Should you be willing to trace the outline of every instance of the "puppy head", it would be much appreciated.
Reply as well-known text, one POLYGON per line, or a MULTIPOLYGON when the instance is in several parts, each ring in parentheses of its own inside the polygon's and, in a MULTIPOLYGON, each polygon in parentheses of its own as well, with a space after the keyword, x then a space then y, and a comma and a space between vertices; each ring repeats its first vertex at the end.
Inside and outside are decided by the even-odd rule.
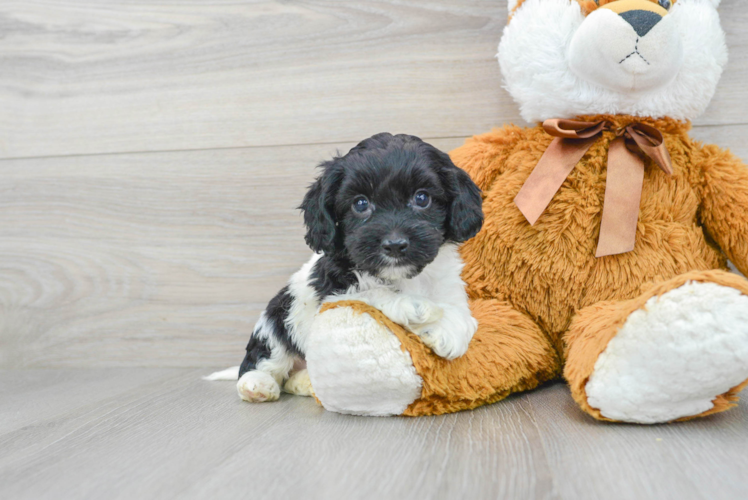
POLYGON ((322 164, 323 172, 309 189, 301 205, 307 230, 306 242, 316 252, 345 255, 357 269, 382 278, 392 279, 413 277, 435 258, 442 244, 446 242, 458 243, 470 239, 480 230, 483 220, 480 191, 465 172, 456 167, 446 154, 413 136, 383 133, 362 141, 347 154, 322 164))

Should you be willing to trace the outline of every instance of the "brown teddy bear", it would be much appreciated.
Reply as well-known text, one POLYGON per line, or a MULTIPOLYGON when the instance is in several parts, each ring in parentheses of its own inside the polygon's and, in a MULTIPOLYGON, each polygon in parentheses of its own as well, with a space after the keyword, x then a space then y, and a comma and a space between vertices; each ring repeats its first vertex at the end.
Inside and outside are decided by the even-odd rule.
POLYGON ((498 57, 505 83, 527 121, 541 123, 531 128, 508 126, 473 138, 450 155, 455 163, 468 172, 483 191, 485 223, 480 234, 462 246, 463 276, 479 328, 466 355, 450 362, 434 355, 416 336, 365 304, 351 301, 326 303, 314 323, 306 360, 317 399, 329 410, 368 415, 426 415, 474 408, 563 375, 581 409, 600 420, 653 423, 703 416, 731 408, 748 380, 748 280, 727 271, 727 258, 743 273, 748 272, 748 169, 727 151, 692 140, 688 134, 691 120, 704 111, 714 93, 727 56, 715 0, 510 0, 510 21, 503 34, 498 57))

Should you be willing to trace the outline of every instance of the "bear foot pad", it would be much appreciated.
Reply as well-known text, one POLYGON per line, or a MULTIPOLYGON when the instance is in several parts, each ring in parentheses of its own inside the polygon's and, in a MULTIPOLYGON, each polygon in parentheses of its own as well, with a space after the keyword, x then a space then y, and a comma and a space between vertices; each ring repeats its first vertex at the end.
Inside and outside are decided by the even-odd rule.
POLYGON ((644 308, 632 313, 598 359, 585 389, 589 405, 600 410, 603 416, 613 420, 636 423, 653 424, 701 414, 713 408, 715 399, 748 379, 748 298, 735 289, 711 283, 691 282, 648 301, 644 308))
POLYGON ((321 313, 314 322, 307 352, 307 367, 315 393, 326 409, 341 413, 375 416, 399 415, 421 395, 422 380, 416 372, 409 354, 402 350, 400 342, 392 332, 369 315, 359 313, 348 307, 337 307, 321 313))

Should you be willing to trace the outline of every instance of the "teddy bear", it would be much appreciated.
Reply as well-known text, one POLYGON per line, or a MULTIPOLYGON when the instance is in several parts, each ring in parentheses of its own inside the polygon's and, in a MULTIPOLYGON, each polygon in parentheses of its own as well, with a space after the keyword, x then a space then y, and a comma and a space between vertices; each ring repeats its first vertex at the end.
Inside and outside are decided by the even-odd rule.
POLYGON ((649 424, 691 419, 735 407, 738 392, 748 384, 748 280, 728 271, 728 258, 743 274, 748 273, 748 169, 728 151, 689 138, 690 121, 703 112, 712 98, 728 56, 717 10, 720 0, 509 0, 509 20, 499 44, 498 58, 505 86, 532 127, 506 126, 474 137, 450 154, 455 164, 466 171, 482 190, 485 223, 479 234, 461 247, 462 275, 478 327, 466 355, 450 361, 435 356, 414 334, 361 301, 326 302, 314 321, 307 354, 307 367, 315 396, 327 410, 362 415, 432 415, 476 408, 563 376, 580 409, 598 420, 649 424))

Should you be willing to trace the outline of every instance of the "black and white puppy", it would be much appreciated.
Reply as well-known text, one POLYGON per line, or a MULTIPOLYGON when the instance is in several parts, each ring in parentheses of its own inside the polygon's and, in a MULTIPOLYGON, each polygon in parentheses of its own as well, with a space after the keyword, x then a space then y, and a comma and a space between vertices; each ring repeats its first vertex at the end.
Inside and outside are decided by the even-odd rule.
POLYGON ((311 186, 301 204, 307 229, 306 242, 315 253, 270 302, 260 317, 250 338, 239 372, 238 392, 243 400, 255 402, 276 400, 285 381, 285 391, 309 396, 311 390, 306 369, 299 370, 288 379, 294 367, 302 366, 311 323, 323 302, 335 300, 361 300, 379 309, 392 320, 411 329, 439 356, 452 359, 465 353, 478 325, 470 312, 464 283, 460 276, 463 265, 456 245, 475 236, 483 224, 480 191, 465 172, 455 166, 447 154, 413 136, 382 133, 361 142, 345 155, 321 164, 322 173, 311 186))

